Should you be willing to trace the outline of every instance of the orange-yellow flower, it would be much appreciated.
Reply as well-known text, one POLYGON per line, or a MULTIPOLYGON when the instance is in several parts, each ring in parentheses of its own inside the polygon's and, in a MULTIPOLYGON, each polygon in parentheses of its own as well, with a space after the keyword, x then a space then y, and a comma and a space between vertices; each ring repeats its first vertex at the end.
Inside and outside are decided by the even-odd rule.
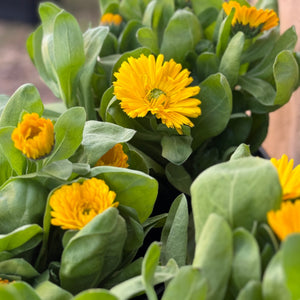
POLYGON ((287 155, 284 154, 279 160, 275 159, 276 158, 271 158, 271 161, 276 168, 277 169, 280 182, 282 188, 283 196, 283 200, 293 199, 298 198, 300 197, 300 165, 296 166, 293 170, 293 166, 294 162, 292 158, 289 162, 287 155))
POLYGON ((118 26, 122 23, 123 19, 122 18, 119 14, 118 14, 107 13, 103 14, 100 21, 100 25, 113 25, 118 26))
POLYGON ((153 114, 156 118, 161 119, 162 123, 171 128, 175 128, 179 134, 182 134, 182 125, 194 126, 189 118, 197 118, 201 113, 199 106, 200 100, 192 97, 198 94, 200 90, 199 86, 189 86, 193 80, 190 76, 190 72, 186 69, 182 70, 181 64, 177 64, 172 58, 170 61, 163 62, 165 57, 161 54, 156 58, 152 55, 146 56, 142 54, 139 58, 130 57, 127 62, 123 62, 118 72, 113 73, 117 80, 113 82, 114 88, 114 93, 116 97, 120 102, 121 107, 129 117, 133 118, 140 117, 144 117, 149 113, 153 114))
POLYGON ((7 279, 2 279, 0 276, 0 284, 8 284, 11 282, 7 279))
POLYGON ((280 210, 275 211, 271 211, 267 213, 267 219, 270 226, 279 238, 280 240, 284 240, 289 234, 296 233, 300 233, 300 200, 294 201, 294 203, 290 201, 286 201, 282 202, 280 210))
POLYGON ((95 166, 113 166, 117 167, 126 168, 129 166, 127 162, 128 160, 128 156, 124 153, 122 144, 118 143, 120 144, 117 144, 102 156, 97 162, 95 166))
POLYGON ((37 113, 29 113, 24 115, 22 120, 14 130, 11 137, 14 143, 14 146, 24 154, 27 158, 34 159, 38 159, 43 157, 49 154, 53 147, 55 139, 54 136, 54 128, 53 124, 50 119, 40 118, 37 113))
POLYGON ((81 229, 97 215, 109 208, 118 206, 118 202, 114 202, 116 196, 115 192, 110 190, 106 183, 102 179, 92 178, 91 179, 87 179, 81 184, 77 182, 73 183, 70 185, 63 185, 51 195, 49 202, 52 209, 51 214, 52 217, 51 222, 52 225, 59 226, 63 229, 71 229, 76 230, 81 229))
POLYGON ((246 37, 251 38, 255 36, 259 33, 270 29, 278 25, 279 19, 275 11, 271 9, 265 9, 267 10, 259 9, 252 7, 248 7, 245 5, 241 6, 238 2, 234 1, 229 1, 228 3, 226 2, 223 3, 223 8, 226 14, 229 15, 232 9, 235 8, 235 11, 232 22, 232 28, 234 33, 241 31, 245 33, 246 37))

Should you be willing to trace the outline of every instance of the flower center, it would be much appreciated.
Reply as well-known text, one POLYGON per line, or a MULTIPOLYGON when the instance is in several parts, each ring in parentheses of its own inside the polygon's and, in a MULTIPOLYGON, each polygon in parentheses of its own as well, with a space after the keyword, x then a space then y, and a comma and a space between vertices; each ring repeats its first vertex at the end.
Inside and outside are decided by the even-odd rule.
POLYGON ((161 90, 157 88, 155 88, 148 92, 147 98, 149 102, 149 110, 152 114, 156 115, 155 114, 159 113, 159 111, 166 108, 167 102, 167 97, 165 93, 161 90))
POLYGON ((82 212, 83 215, 89 215, 89 214, 91 210, 91 208, 84 208, 82 212))
POLYGON ((157 100, 162 94, 166 95, 165 94, 162 90, 155 88, 151 90, 148 96, 148 100, 151 101, 154 99, 157 100))
POLYGON ((41 129, 39 127, 33 126, 28 129, 28 133, 26 137, 26 140, 31 139, 38 135, 41 131, 41 129))

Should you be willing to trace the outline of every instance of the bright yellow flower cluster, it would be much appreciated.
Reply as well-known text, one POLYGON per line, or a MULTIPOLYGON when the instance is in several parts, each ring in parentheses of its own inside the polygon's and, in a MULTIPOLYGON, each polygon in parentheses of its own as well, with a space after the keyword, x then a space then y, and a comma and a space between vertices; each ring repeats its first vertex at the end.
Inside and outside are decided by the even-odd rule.
POLYGON ((128 160, 128 156, 124 153, 122 144, 116 144, 116 145, 103 155, 97 162, 95 166, 113 166, 117 167, 126 168, 129 166, 127 162, 128 160))
POLYGON ((199 106, 200 100, 192 97, 198 94, 200 90, 199 86, 189 86, 194 79, 188 75, 191 73, 186 69, 182 70, 181 64, 177 64, 173 59, 169 61, 164 62, 164 57, 161 53, 156 60, 153 55, 146 56, 142 54, 139 58, 130 57, 127 62, 123 62, 118 72, 113 73, 117 80, 113 82, 114 88, 114 93, 116 97, 120 102, 121 107, 129 117, 133 118, 140 117, 144 117, 149 113, 153 114, 156 118, 161 119, 162 123, 171 128, 175 128, 179 134, 182 134, 182 126, 187 125, 193 128, 194 124, 188 119, 198 117, 201 113, 199 106))
POLYGON ((122 18, 119 14, 118 14, 107 13, 103 14, 100 21, 100 25, 113 25, 118 26, 122 23, 123 19, 122 18))
POLYGON ((283 194, 282 199, 283 201, 279 210, 275 211, 269 211, 267 214, 267 219, 269 224, 278 237, 282 240, 286 238, 289 234, 294 233, 300 233, 300 200, 292 201, 300 197, 300 165, 293 168, 294 163, 293 159, 289 160, 288 159, 287 155, 284 154, 279 160, 272 158, 271 159, 272 164, 274 165, 278 172, 279 179, 282 189, 283 194))
POLYGON ((228 16, 234 7, 235 11, 232 22, 233 33, 240 31, 244 32, 246 36, 250 38, 253 37, 259 33, 270 29, 278 25, 279 19, 275 11, 271 9, 267 9, 265 10, 261 9, 257 9, 254 7, 248 7, 245 5, 241 6, 238 2, 235 1, 223 2, 223 9, 228 16))
POLYGON ((52 216, 51 223, 52 225, 59 226, 63 229, 70 229, 77 230, 81 229, 97 215, 109 208, 118 206, 118 202, 114 202, 116 196, 115 192, 110 190, 107 184, 103 180, 95 178, 87 179, 81 184, 77 182, 68 185, 63 185, 52 194, 49 201, 50 207, 52 208, 51 215, 52 216))
POLYGON ((21 121, 18 125, 13 131, 11 137, 14 143, 14 146, 24 154, 27 158, 32 159, 38 159, 48 155, 51 151, 54 145, 55 140, 54 133, 54 128, 53 124, 50 119, 40 118, 37 113, 28 113, 23 116, 22 123, 21 121))

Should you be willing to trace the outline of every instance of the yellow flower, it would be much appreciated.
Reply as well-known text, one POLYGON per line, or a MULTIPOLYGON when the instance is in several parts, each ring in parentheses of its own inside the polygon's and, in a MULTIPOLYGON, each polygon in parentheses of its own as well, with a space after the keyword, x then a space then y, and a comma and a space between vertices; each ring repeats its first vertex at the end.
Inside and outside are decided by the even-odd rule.
POLYGON ((124 153, 123 149, 122 144, 116 144, 116 145, 103 155, 97 162, 95 166, 113 166, 117 167, 126 168, 129 166, 127 162, 128 160, 128 156, 124 153))
POLYGON ((3 284, 8 284, 11 282, 7 279, 2 279, 0 276, 0 285, 3 284))
POLYGON ((118 202, 114 202, 116 196, 115 192, 110 190, 106 183, 103 180, 95 178, 85 180, 82 184, 76 182, 69 185, 63 185, 51 195, 49 202, 52 209, 51 214, 52 217, 51 222, 52 225, 59 226, 63 229, 71 229, 76 230, 81 229, 97 215, 109 208, 118 206, 118 202))
POLYGON ((289 162, 287 155, 283 154, 280 160, 274 159, 276 158, 271 158, 271 161, 276 168, 277 169, 279 178, 283 193, 283 200, 294 199, 300 197, 300 165, 296 166, 293 170, 293 164, 294 162, 292 158, 289 162))
POLYGON ((251 38, 255 36, 259 33, 272 28, 278 25, 279 19, 275 11, 271 9, 267 9, 265 10, 261 9, 257 9, 254 7, 248 7, 245 5, 241 6, 238 2, 234 1, 229 1, 228 3, 226 2, 223 3, 223 8, 226 14, 229 15, 232 9, 235 8, 235 13, 232 22, 233 33, 237 33, 239 30, 245 33, 246 37, 251 38))
POLYGON ((24 115, 22 120, 14 130, 11 137, 14 143, 14 146, 30 159, 38 159, 48 155, 51 151, 53 147, 55 139, 54 136, 54 128, 53 124, 50 119, 40 118, 37 113, 29 113, 24 115))
POLYGON ((107 13, 103 14, 100 21, 100 25, 113 25, 118 26, 122 23, 123 19, 122 18, 119 14, 118 14, 107 13))
POLYGON ((189 77, 190 73, 187 69, 182 70, 181 64, 177 64, 173 59, 163 63, 164 57, 161 53, 155 61, 153 54, 147 57, 143 54, 138 58, 129 57, 128 62, 123 62, 118 72, 113 74, 117 79, 114 83, 114 93, 116 97, 120 102, 121 107, 129 117, 133 118, 146 116, 148 112, 154 115, 164 123, 167 127, 176 129, 179 134, 182 134, 182 125, 195 126, 188 118, 196 118, 202 113, 198 106, 202 101, 192 97, 198 94, 200 90, 199 86, 187 86, 193 81, 192 77, 189 77))
POLYGON ((269 224, 272 229, 281 240, 285 239, 287 235, 294 233, 300 233, 300 200, 294 202, 288 201, 282 202, 280 210, 274 211, 269 211, 267 214, 267 219, 269 224))

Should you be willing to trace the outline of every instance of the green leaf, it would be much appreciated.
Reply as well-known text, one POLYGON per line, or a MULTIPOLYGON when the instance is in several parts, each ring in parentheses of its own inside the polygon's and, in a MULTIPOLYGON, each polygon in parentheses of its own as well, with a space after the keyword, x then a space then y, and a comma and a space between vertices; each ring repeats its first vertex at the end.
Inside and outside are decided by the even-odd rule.
POLYGON ((102 120, 105 121, 106 119, 106 112, 107 108, 110 103, 110 102, 114 96, 114 86, 112 86, 107 89, 106 90, 103 94, 101 99, 99 111, 99 114, 102 120))
POLYGON ((231 288, 236 292, 237 292, 244 288, 248 282, 252 281, 259 281, 261 277, 261 269, 260 252, 259 247, 255 239, 251 233, 243 228, 237 228, 233 233, 233 257, 231 279, 231 288))
POLYGON ((238 295, 237 300, 254 300, 252 299, 259 300, 263 300, 261 282, 259 281, 254 281, 250 280, 240 292, 238 295))
POLYGON ((157 299, 157 297, 155 291, 153 287, 154 281, 154 276, 156 268, 159 262, 160 254, 160 248, 158 244, 159 243, 153 242, 149 247, 146 253, 142 263, 142 280, 147 296, 149 300, 153 300, 157 299))
MULTIPOLYGON (((125 243, 124 248, 125 253, 128 253, 127 258, 130 262, 131 258, 130 256, 131 252, 135 256, 137 250, 142 246, 144 238, 144 232, 143 227, 140 222, 139 222, 137 213, 134 209, 127 206, 119 205, 118 208, 120 214, 124 219, 126 223, 127 233, 128 231, 128 236, 125 243)), ((123 263, 127 260, 124 258, 123 263)))
POLYGON ((107 290, 103 289, 89 289, 91 290, 87 290, 80 293, 73 298, 73 300, 117 300, 119 299, 107 290))
POLYGON ((162 244, 161 255, 161 260, 162 264, 166 264, 169 259, 173 258, 177 262, 178 266, 182 266, 186 265, 187 251, 188 229, 189 218, 188 211, 188 207, 186 197, 182 194, 177 197, 172 204, 165 224, 162 231, 161 240, 162 244))
MULTIPOLYGON (((0 237, 0 252, 3 251, 10 251, 20 247, 27 243, 28 245, 30 242, 30 240, 35 240, 34 243, 36 246, 41 240, 43 231, 41 227, 35 224, 31 224, 33 225, 24 225, 7 234, 1 234, 0 237)), ((30 249, 30 247, 27 248, 26 250, 30 249)))
POLYGON ((108 27, 97 27, 92 29, 88 29, 83 35, 84 43, 84 48, 86 60, 80 72, 80 77, 79 82, 81 94, 81 105, 84 106, 87 114, 87 119, 96 119, 96 114, 92 99, 93 99, 91 84, 92 77, 99 54, 103 45, 105 39, 108 33, 108 27))
POLYGON ((187 300, 205 300, 207 292, 207 285, 205 277, 202 272, 202 271, 197 268, 193 268, 192 266, 183 266, 179 271, 176 277, 171 280, 166 289, 162 298, 162 300, 184 299, 187 300))
POLYGON ((25 157, 22 153, 21 151, 16 148, 15 147, 11 137, 12 133, 15 128, 16 127, 9 126, 11 127, 6 127, 0 128, 0 151, 3 156, 10 166, 17 174, 17 175, 21 175, 25 173, 26 165, 27 167, 27 162, 25 157))
POLYGON ((37 174, 40 175, 50 177, 54 177, 63 180, 68 180, 72 174, 73 168, 72 164, 69 160, 65 159, 66 160, 62 160, 54 162, 53 162, 41 169, 37 174))
POLYGON ((104 167, 97 167, 91 170, 90 176, 93 177, 95 176, 99 178, 104 180, 110 188, 112 190, 117 194, 116 199, 121 205, 128 206, 134 208, 137 212, 139 219, 141 223, 145 221, 149 216, 152 212, 155 201, 157 196, 158 190, 158 185, 157 181, 153 178, 141 172, 127 169, 123 168, 111 167, 102 166, 104 167))
POLYGON ((36 286, 35 289, 36 293, 40 296, 42 300, 72 300, 73 298, 72 294, 61 288, 53 283, 49 281, 44 281, 36 286))
MULTIPOLYGON (((241 76, 239 79, 239 83, 242 88, 256 98, 259 104, 264 106, 266 112, 274 110, 288 102, 293 92, 297 85, 299 72, 298 71, 298 67, 295 59, 290 51, 283 51, 278 54, 275 60, 273 67, 273 71, 275 82, 276 88, 276 92, 271 84, 261 79, 248 76, 249 75, 241 76)), ((255 102, 254 107, 255 109, 255 102)))
POLYGON ((192 152, 191 144, 193 139, 189 136, 177 136, 173 135, 171 136, 163 136, 162 141, 161 139, 162 151, 162 156, 167 159, 171 162, 177 165, 180 165, 186 161, 192 152))
POLYGON ((140 257, 135 260, 121 269, 111 276, 109 276, 107 280, 101 284, 102 287, 107 289, 108 288, 112 288, 117 285, 130 279, 141 274, 141 269, 143 258, 144 257, 140 257))
POLYGON ((277 90, 276 96, 274 100, 274 104, 282 106, 288 102, 293 92, 296 88, 298 83, 299 72, 297 63, 291 51, 286 50, 279 53, 276 58, 273 67, 273 72, 275 80, 276 88, 276 92, 277 90))
POLYGON ((268 265, 266 270, 264 274, 262 286, 263 290, 263 299, 266 300, 283 300, 281 299, 292 300, 291 295, 286 284, 285 274, 282 261, 283 257, 282 251, 278 251, 273 257, 271 261, 268 265))
POLYGON ((141 20, 143 15, 144 8, 142 4, 142 1, 138 0, 122 0, 119 7, 120 14, 125 17, 125 19, 129 20, 134 19, 141 20))
POLYGON ((283 268, 285 275, 286 280, 286 284, 291 295, 291 300, 296 300, 300 298, 299 276, 300 268, 300 260, 299 256, 300 246, 300 235, 297 233, 288 236, 284 241, 281 248, 282 250, 282 258, 283 268))
POLYGON ((175 188, 184 193, 188 195, 190 195, 190 187, 192 183, 192 179, 191 176, 182 165, 178 166, 171 163, 168 163, 165 170, 165 174, 168 180, 175 188))
POLYGON ((247 157, 251 156, 251 154, 249 146, 245 144, 241 144, 235 151, 232 155, 230 159, 230 160, 234 160, 247 157))
POLYGON ((241 57, 241 64, 247 63, 251 63, 262 59, 267 55, 265 54, 270 52, 274 46, 277 39, 279 38, 280 34, 279 29, 274 29, 276 30, 271 30, 267 32, 258 38, 254 41, 245 49, 244 50, 241 57))
MULTIPOLYGON (((235 9, 232 9, 229 15, 224 19, 220 25, 219 31, 218 33, 218 37, 216 49, 216 55, 219 57, 221 57, 226 49, 230 38, 231 30, 232 25, 231 24, 235 13, 235 9)), ((221 13, 220 14, 222 17, 221 13)))
POLYGON ((276 92, 273 86, 268 82, 261 79, 255 77, 251 77, 247 75, 244 75, 239 77, 238 83, 244 91, 245 91, 251 95, 246 98, 248 108, 253 111, 259 113, 263 113, 275 110, 275 109, 279 107, 274 106, 274 100, 276 96, 276 92), (252 95, 255 98, 251 98, 252 95))
POLYGON ((26 111, 30 113, 35 112, 42 116, 44 107, 42 102, 38 91, 34 85, 30 84, 25 84, 18 88, 17 90, 11 97, 4 108, 0 118, 0 127, 9 126, 17 126, 20 120, 20 116, 22 112, 26 111))
POLYGON ((225 294, 231 270, 233 255, 233 241, 232 232, 228 224, 224 218, 214 213, 212 213, 207 219, 200 236, 196 236, 196 244, 195 255, 193 263, 193 267, 200 268, 207 281, 207 293, 206 300, 222 300, 225 294))
POLYGON ((12 179, 0 189, 0 226, 2 234, 8 233, 24 225, 31 224, 37 224, 42 225, 42 222, 47 198, 49 190, 42 186, 42 185, 31 179, 19 178, 12 179))
POLYGON ((235 86, 238 80, 239 74, 241 56, 243 49, 245 41, 245 37, 243 33, 242 32, 238 32, 230 41, 228 45, 225 50, 220 62, 219 71, 221 73, 226 77, 231 87, 231 88, 235 86))
POLYGON ((32 266, 32 265, 25 260, 21 258, 15 258, 0 262, 0 269, 1 274, 12 275, 19 276, 25 279, 31 279, 38 276, 39 274, 32 266))
POLYGON ((60 273, 61 287, 73 293, 77 293, 86 289, 95 287, 118 267, 121 261, 123 249, 127 234, 126 227, 124 219, 119 216, 117 208, 110 208, 98 215, 78 232, 69 242, 65 248, 62 255, 60 273), (89 247, 85 247, 88 243, 89 247))
POLYGON ((254 153, 257 151, 267 136, 269 124, 269 115, 267 114, 257 114, 253 113, 251 114, 252 124, 251 130, 250 132, 246 142, 251 148, 251 152, 254 153))
POLYGON ((268 211, 278 208, 281 202, 281 187, 278 178, 278 173, 272 164, 267 160, 256 157, 247 157, 242 159, 233 160, 213 166, 203 172, 196 178, 191 187, 192 205, 194 217, 196 236, 197 240, 207 219, 211 213, 217 213, 224 217, 233 228, 242 227, 251 231, 254 222, 266 221, 266 215, 268 211))
POLYGON ((137 39, 142 46, 150 49, 153 54, 157 55, 159 54, 159 46, 157 37, 152 29, 147 27, 143 27, 143 28, 138 29, 137 34, 137 39))
POLYGON ((54 4, 49 2, 39 4, 39 13, 42 23, 42 33, 36 33, 34 37, 37 44, 36 47, 36 51, 38 56, 41 54, 42 57, 39 60, 40 64, 43 60, 43 66, 46 70, 46 72, 43 72, 46 82, 52 90, 56 97, 60 97, 60 93, 58 79, 55 70, 54 61, 53 38, 53 34, 55 19, 58 14, 63 11, 59 7, 54 4))
POLYGON ((0 117, 10 97, 6 95, 2 94, 0 94, 0 117))
POLYGON ((119 50, 122 54, 123 53, 127 51, 133 50, 141 46, 137 39, 137 31, 143 26, 141 22, 137 20, 130 20, 126 25, 119 38, 119 50))
POLYGON ((219 59, 216 55, 215 53, 205 52, 201 54, 200 54, 197 59, 197 74, 200 82, 204 80, 211 75, 217 73, 219 69, 219 59))
POLYGON ((0 297, 1 299, 10 300, 24 300, 28 299, 33 300, 41 300, 41 299, 36 293, 34 290, 28 283, 19 281, 11 282, 12 283, 5 285, 1 285, 0 290, 0 297))
POLYGON ((64 11, 63 11, 57 15, 54 22, 53 31, 53 49, 55 73, 56 73, 59 83, 59 88, 61 96, 68 108, 77 104, 75 98, 75 93, 78 82, 78 77, 77 75, 85 60, 83 40, 82 34, 79 25, 74 17, 70 14, 64 11))
POLYGON ((29 55, 31 60, 35 66, 39 74, 43 80, 48 86, 56 97, 59 98, 60 96, 58 87, 57 82, 55 78, 53 78, 53 74, 49 71, 49 66, 45 65, 45 63, 42 51, 43 29, 42 25, 40 25, 28 38, 26 43, 27 51, 29 55))
POLYGON ((123 143, 128 141, 134 136, 135 132, 134 130, 125 128, 111 123, 94 121, 87 121, 84 127, 82 143, 84 150, 83 156, 79 161, 88 163, 93 166, 97 162, 99 158, 103 155, 115 145, 118 143, 123 143))
MULTIPOLYGON (((153 1, 154 5, 153 10, 151 8, 151 24, 148 25, 153 29, 153 30, 157 38, 159 46, 161 44, 164 33, 170 19, 173 15, 175 10, 174 4, 174 0, 161 0, 159 1, 153 1)), ((143 21, 145 22, 145 15, 143 21)))
POLYGON ((221 149, 225 150, 233 146, 237 146, 241 144, 241 143, 245 143, 250 133, 252 124, 252 120, 251 117, 246 114, 242 113, 234 113, 236 114, 232 114, 226 128, 218 137, 216 142, 217 144, 219 149, 221 149))
POLYGON ((200 91, 199 98, 201 101, 200 107, 202 112, 198 118, 194 120, 195 127, 191 129, 192 137, 193 137, 192 148, 195 149, 199 147, 204 141, 211 137, 215 136, 219 134, 223 131, 227 124, 229 120, 231 114, 232 108, 232 96, 231 89, 227 81, 225 76, 219 73, 214 75, 209 76, 206 80, 200 83, 200 91))
POLYGON ((100 11, 102 15, 108 12, 107 10, 110 5, 115 4, 119 4, 119 1, 117 0, 99 0, 100 11))
POLYGON ((222 7, 223 1, 221 0, 209 0, 211 1, 203 0, 192 0, 192 6, 197 16, 201 13, 207 9, 211 7, 214 7, 218 9, 216 10, 220 10, 222 7))
POLYGON ((257 2, 255 6, 258 8, 265 9, 273 9, 278 15, 278 1, 276 0, 261 0, 257 1, 257 2))
POLYGON ((65 112, 60 116, 55 124, 54 128, 55 136, 55 145, 53 150, 49 157, 45 160, 44 164, 48 164, 51 162, 66 159, 70 157, 76 150, 79 146, 82 140, 82 134, 85 122, 86 115, 84 109, 80 107, 75 107, 70 109, 65 112))
MULTIPOLYGON (((12 176, 13 171, 11 166, 8 160, 6 158, 4 153, 3 155, 3 150, 1 146, 1 144, 5 144, 1 142, 1 136, 2 134, 0 129, 0 154, 1 152, 0 159, 0 186, 7 180, 12 176)), ((21 173, 23 169, 23 165, 21 168, 21 173)))
MULTIPOLYGON (((144 282, 141 275, 132 278, 117 285, 113 287, 110 291, 115 295, 121 300, 126 300, 141 293, 145 291, 144 282)), ((166 266, 157 266, 156 271, 155 269, 153 284, 157 284, 168 281, 174 277, 178 272, 178 266, 174 260, 170 260, 166 266)))
POLYGON ((185 58, 189 51, 193 51, 196 45, 200 40, 202 36, 202 30, 201 25, 196 16, 192 13, 186 10, 177 10, 171 18, 165 30, 162 41, 161 46, 160 52, 164 55, 166 60, 174 59, 175 63, 184 63, 185 58), (189 28, 189 30, 185 29, 189 28))
POLYGON ((269 53, 265 53, 264 58, 247 73, 251 76, 258 77, 258 78, 268 80, 272 78, 273 72, 273 65, 276 57, 280 52, 284 50, 288 50, 293 51, 297 41, 297 35, 294 27, 291 27, 282 34, 278 39, 273 47, 269 53))

